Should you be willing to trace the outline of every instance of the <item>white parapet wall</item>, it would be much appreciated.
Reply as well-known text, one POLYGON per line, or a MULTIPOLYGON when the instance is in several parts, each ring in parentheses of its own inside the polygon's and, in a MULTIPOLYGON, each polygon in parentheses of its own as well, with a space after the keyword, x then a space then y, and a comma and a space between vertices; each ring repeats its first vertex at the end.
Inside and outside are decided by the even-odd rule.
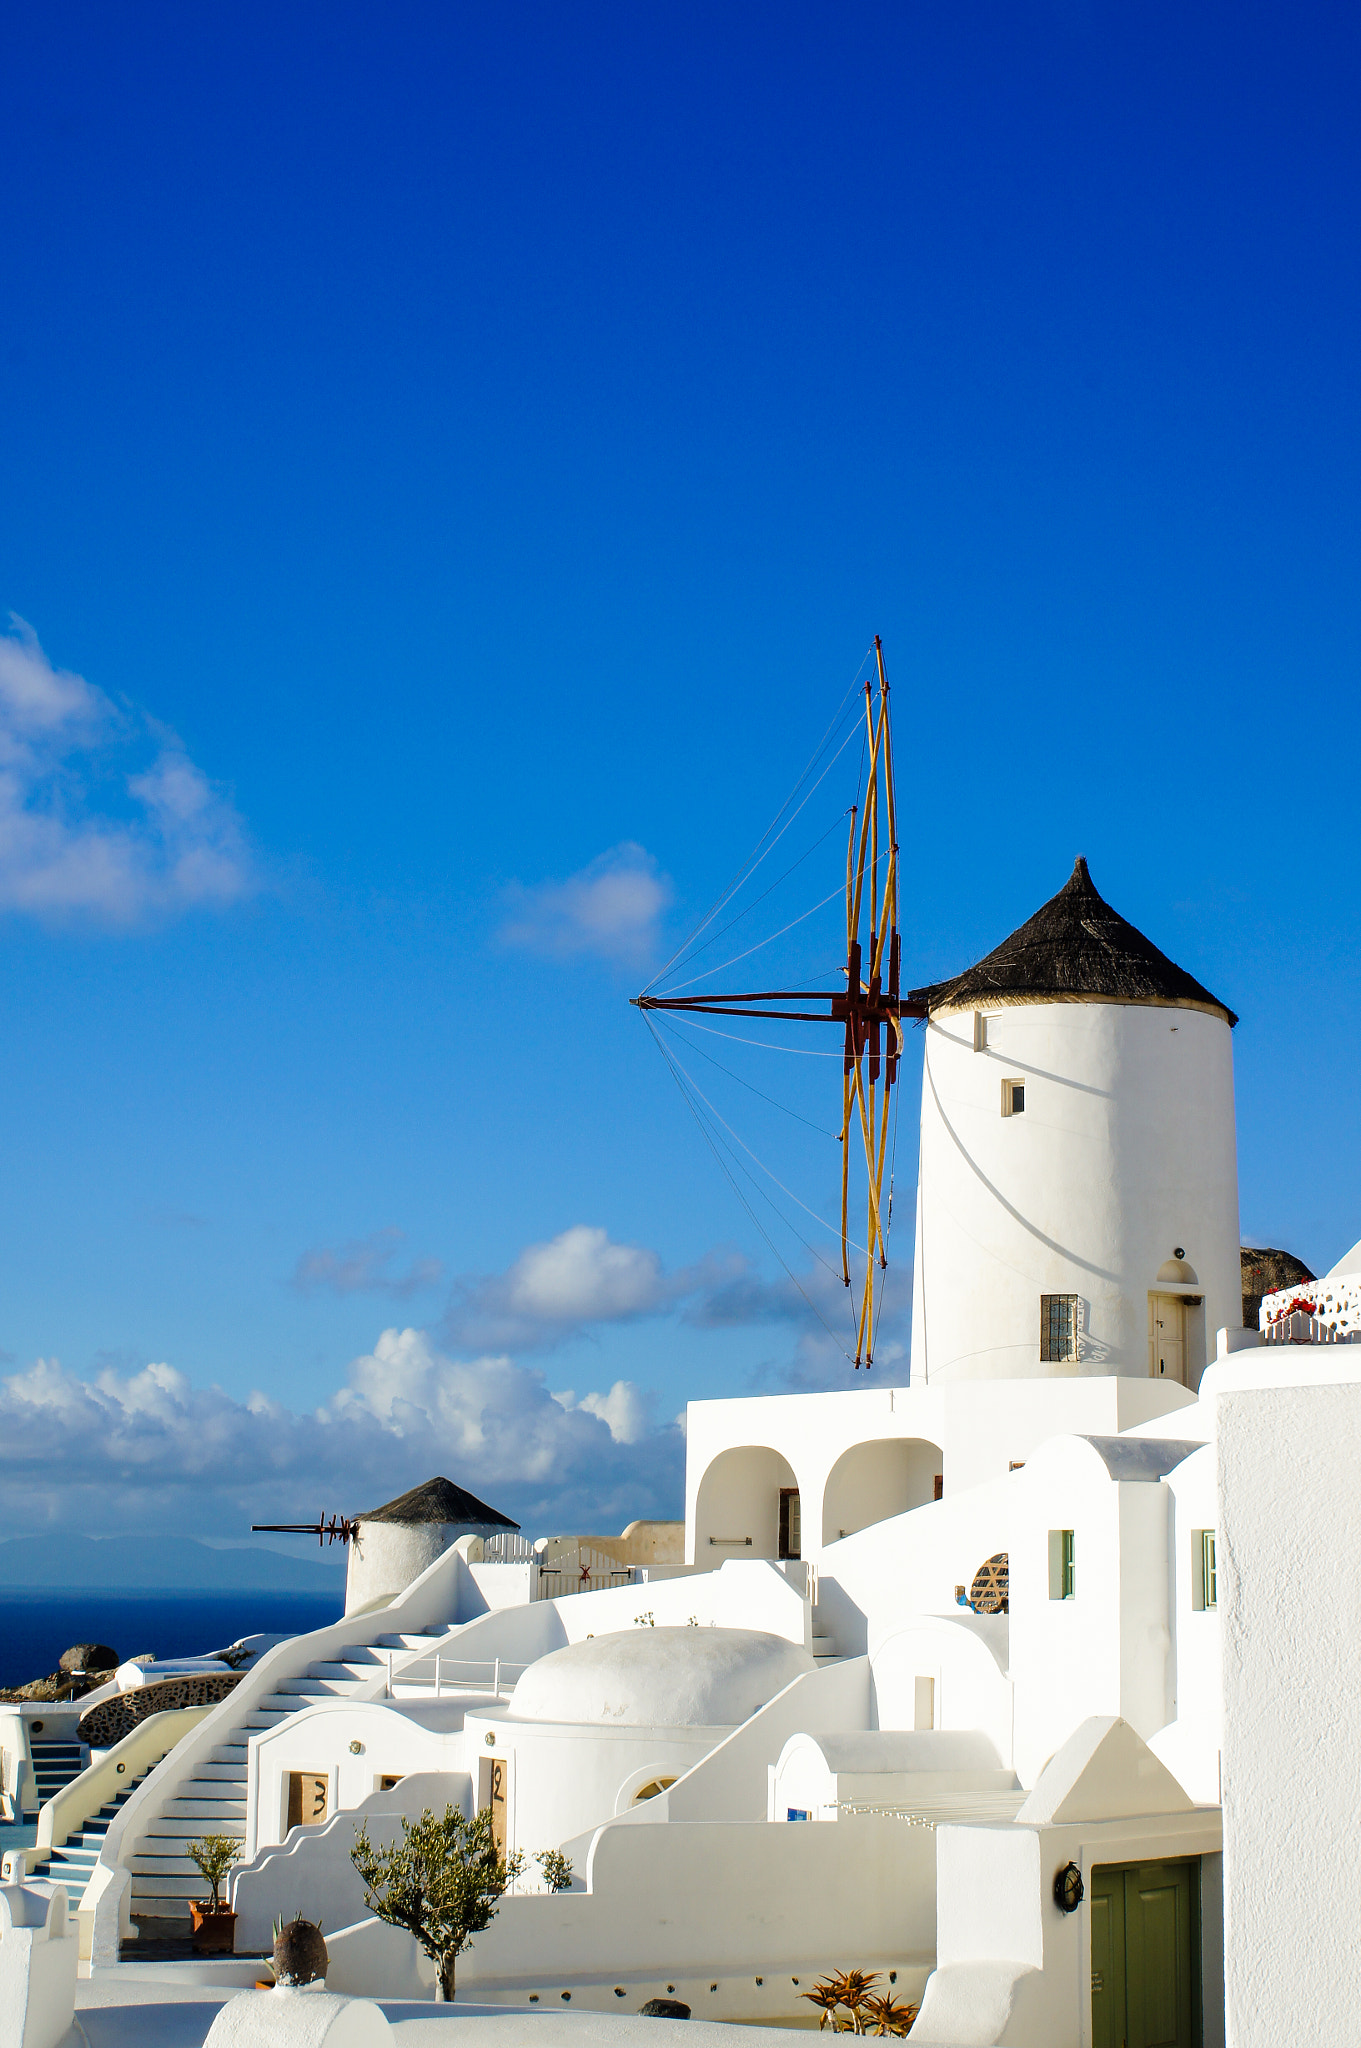
POLYGON ((1357 1576, 1358 1464, 1361 1459, 1361 1355, 1347 1347, 1258 1350, 1245 1365, 1218 1368, 1219 1610, 1223 1636, 1223 1784, 1227 2029, 1230 2048, 1263 2048, 1284 2041, 1348 2048, 1358 2037, 1361 2008, 1361 1946, 1357 1939, 1357 1805, 1361 1774, 1361 1714, 1357 1710, 1357 1645, 1361 1638, 1361 1583, 1357 1576))
POLYGON ((1291 1318, 1293 1336, 1307 1342, 1312 1334, 1315 1341, 1361 1341, 1361 1271, 1342 1274, 1334 1273, 1321 1279, 1274 1292, 1263 1297, 1259 1319, 1262 1333, 1283 1321, 1292 1302, 1301 1299, 1315 1303, 1315 1312, 1313 1319, 1291 1318), (1311 1333, 1305 1326, 1311 1320, 1317 1329, 1311 1333))
MULTIPOLYGON (((770 1825, 764 1822, 675 1825, 614 1825, 597 1831, 587 1862, 588 1889, 507 1899, 458 1967, 459 1998, 532 2010, 634 2011, 648 1996, 678 1996, 691 2005, 696 2018, 797 2023, 814 2010, 801 1996, 819 1973, 846 1966, 881 1970, 895 1996, 915 2000, 925 1983, 935 1950, 935 1837, 930 1829, 891 1819, 862 1818, 845 1825, 770 1825)), ((364 1922, 328 1937, 330 1986, 368 1996, 411 1996, 434 1979, 411 1937, 364 1922)))
POLYGON ((0 2048, 59 2048, 72 2031, 77 1975, 77 1943, 68 1921, 66 1891, 64 1885, 0 1885, 0 2048))

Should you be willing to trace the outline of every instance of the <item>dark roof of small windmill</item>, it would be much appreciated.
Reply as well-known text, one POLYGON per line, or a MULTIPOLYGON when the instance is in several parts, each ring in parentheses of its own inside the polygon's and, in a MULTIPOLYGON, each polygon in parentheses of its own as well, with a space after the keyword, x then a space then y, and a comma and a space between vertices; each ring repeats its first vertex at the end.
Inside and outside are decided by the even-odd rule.
POLYGON ((517 1531, 520 1525, 444 1477, 434 1477, 381 1507, 359 1516, 357 1520, 405 1524, 488 1524, 517 1531))
POLYGON ((905 1000, 923 1003, 928 1010, 1047 1000, 1101 999, 1210 1008, 1223 1014, 1232 1027, 1238 1021, 1235 1012, 1166 955, 1100 897, 1081 855, 1064 887, 986 957, 954 977, 911 992, 905 1000))

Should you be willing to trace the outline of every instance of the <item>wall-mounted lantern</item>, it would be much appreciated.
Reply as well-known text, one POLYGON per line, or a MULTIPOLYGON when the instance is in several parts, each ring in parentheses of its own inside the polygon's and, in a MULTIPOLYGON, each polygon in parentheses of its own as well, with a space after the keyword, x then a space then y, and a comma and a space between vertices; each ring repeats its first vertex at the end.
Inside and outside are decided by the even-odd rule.
POLYGON ((1058 1871, 1054 1880, 1053 1893, 1054 1902, 1061 1912, 1069 1914, 1077 1910, 1086 1895, 1084 1881, 1077 1863, 1070 1861, 1058 1871))

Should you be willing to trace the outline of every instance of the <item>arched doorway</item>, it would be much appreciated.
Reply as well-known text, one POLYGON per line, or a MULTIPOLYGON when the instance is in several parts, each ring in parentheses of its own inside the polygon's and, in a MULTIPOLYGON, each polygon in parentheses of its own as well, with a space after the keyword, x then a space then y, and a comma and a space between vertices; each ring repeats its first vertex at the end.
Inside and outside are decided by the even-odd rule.
POLYGON ((798 1478, 785 1458, 770 1447, 746 1446, 723 1451, 705 1471, 698 1490, 695 1523, 695 1563, 715 1568, 729 1558, 768 1559, 802 1555, 798 1478))
POLYGON ((855 1445, 842 1454, 829 1475, 823 1493, 822 1538, 824 1545, 936 1499, 936 1482, 944 1467, 941 1451, 934 1443, 923 1439, 881 1439, 855 1445))

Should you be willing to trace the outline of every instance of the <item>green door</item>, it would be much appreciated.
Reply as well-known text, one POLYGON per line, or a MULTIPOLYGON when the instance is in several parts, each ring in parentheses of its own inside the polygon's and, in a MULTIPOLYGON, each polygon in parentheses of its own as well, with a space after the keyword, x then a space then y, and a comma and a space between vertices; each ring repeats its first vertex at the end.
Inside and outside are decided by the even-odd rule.
POLYGON ((1199 1866, 1193 1862, 1156 1862, 1140 1865, 1099 1867, 1092 1872, 1090 1901, 1092 2028, 1093 2048, 1199 2048, 1201 2007, 1199 1940, 1199 1866))

